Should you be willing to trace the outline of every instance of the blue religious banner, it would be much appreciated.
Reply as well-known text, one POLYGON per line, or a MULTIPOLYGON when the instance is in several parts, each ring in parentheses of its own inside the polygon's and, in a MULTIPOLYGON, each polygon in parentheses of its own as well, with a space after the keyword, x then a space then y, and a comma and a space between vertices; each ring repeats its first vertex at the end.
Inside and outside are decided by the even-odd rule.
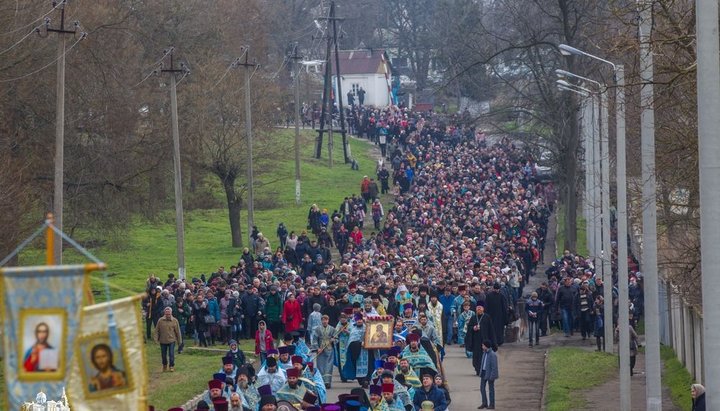
POLYGON ((59 397, 64 394, 64 389, 72 363, 75 346, 74 342, 80 326, 84 292, 88 289, 88 272, 97 268, 95 264, 82 265, 0 268, 0 312, 2 320, 3 348, 4 353, 5 405, 11 410, 20 409, 24 402, 42 392, 51 397, 59 397))

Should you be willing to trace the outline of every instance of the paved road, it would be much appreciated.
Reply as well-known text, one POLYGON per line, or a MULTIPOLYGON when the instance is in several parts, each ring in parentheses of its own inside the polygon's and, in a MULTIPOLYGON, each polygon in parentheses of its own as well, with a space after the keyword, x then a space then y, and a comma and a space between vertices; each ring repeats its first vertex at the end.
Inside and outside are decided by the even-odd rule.
MULTIPOLYGON (((541 338, 540 345, 532 348, 528 347, 526 337, 521 335, 520 341, 513 343, 506 343, 498 350, 498 357, 500 378, 496 383, 496 409, 519 410, 542 410, 545 376, 545 360, 547 350, 552 342, 549 337, 541 338)), ((480 379, 476 376, 470 359, 466 358, 463 349, 456 345, 446 346, 446 356, 444 362, 446 377, 449 383, 452 401, 450 409, 459 411, 474 410, 481 404, 480 393, 480 379)), ((336 401, 337 396, 359 386, 356 381, 345 383, 341 383, 336 369, 333 386, 328 395, 328 401, 336 401)), ((544 263, 550 263, 554 257, 555 225, 554 214, 551 218, 544 259, 544 263)), ((538 275, 532 277, 526 293, 538 287, 544 278, 544 268, 537 268, 538 275)))

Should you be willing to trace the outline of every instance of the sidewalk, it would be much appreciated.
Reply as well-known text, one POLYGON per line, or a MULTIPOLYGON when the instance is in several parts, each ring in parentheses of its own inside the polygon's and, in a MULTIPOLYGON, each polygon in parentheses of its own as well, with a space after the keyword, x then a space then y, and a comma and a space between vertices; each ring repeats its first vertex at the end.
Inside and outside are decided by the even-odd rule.
MULTIPOLYGON (((598 386, 577 393, 586 400, 586 405, 579 410, 596 411, 611 411, 617 410, 620 394, 620 376, 616 373, 610 380, 598 386)), ((644 372, 645 366, 643 353, 639 353, 636 361, 635 374, 631 379, 631 410, 642 410, 646 408, 646 381, 644 372)), ((577 347, 592 352, 596 348, 594 339, 582 341, 578 334, 570 339, 562 338, 562 333, 555 330, 555 332, 544 339, 548 349, 554 346, 571 347, 577 347)), ((547 265, 552 262, 557 255, 555 251, 555 233, 556 228, 555 213, 550 219, 543 263, 547 265)), ((680 410, 673 405, 667 388, 663 386, 663 410, 680 410)), ((530 285, 535 289, 542 281, 547 280, 538 268, 538 275, 530 279, 530 285)), ((541 347, 543 347, 543 339, 541 339, 541 347)), ((544 403, 541 409, 545 409, 544 403)))
MULTIPOLYGON (((617 400, 620 396, 619 375, 616 374, 614 378, 604 384, 583 392, 583 397, 587 401, 586 406, 581 410, 617 410, 617 400), (611 403, 608 403, 609 398, 611 403)), ((631 379, 631 410, 642 410, 646 408, 646 382, 644 370, 645 366, 643 353, 639 353, 637 357, 636 365, 634 370, 635 374, 631 379)), ((681 410, 672 403, 668 389, 663 387, 663 403, 662 410, 669 410, 681 410)))

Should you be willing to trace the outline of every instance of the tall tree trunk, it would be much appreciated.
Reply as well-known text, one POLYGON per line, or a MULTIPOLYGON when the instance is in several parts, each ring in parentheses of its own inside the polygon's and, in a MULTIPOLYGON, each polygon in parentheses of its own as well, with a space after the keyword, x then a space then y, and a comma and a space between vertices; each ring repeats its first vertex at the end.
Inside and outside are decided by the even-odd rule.
POLYGON ((228 214, 231 232, 232 247, 239 248, 243 247, 242 240, 242 231, 240 221, 240 214, 242 203, 241 199, 236 193, 234 184, 235 182, 235 177, 224 176, 223 184, 226 195, 228 208, 228 214))

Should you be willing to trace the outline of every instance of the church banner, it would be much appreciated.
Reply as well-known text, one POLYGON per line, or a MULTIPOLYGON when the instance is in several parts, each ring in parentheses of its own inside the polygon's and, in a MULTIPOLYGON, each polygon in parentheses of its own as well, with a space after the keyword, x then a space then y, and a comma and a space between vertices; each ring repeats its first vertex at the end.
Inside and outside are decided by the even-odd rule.
POLYGON ((68 394, 72 411, 110 411, 143 410, 147 409, 147 376, 140 308, 140 296, 134 296, 83 308, 83 318, 75 345, 76 358, 73 362, 68 382, 68 394), (113 328, 109 321, 110 310, 117 325, 113 328))
POLYGON ((73 359, 75 337, 79 328, 84 291, 88 288, 88 265, 66 265, 4 268, 0 269, 0 315, 2 319, 5 391, 5 403, 9 410, 19 410, 25 401, 33 400, 40 391, 51 398, 59 398, 63 392, 73 359))

